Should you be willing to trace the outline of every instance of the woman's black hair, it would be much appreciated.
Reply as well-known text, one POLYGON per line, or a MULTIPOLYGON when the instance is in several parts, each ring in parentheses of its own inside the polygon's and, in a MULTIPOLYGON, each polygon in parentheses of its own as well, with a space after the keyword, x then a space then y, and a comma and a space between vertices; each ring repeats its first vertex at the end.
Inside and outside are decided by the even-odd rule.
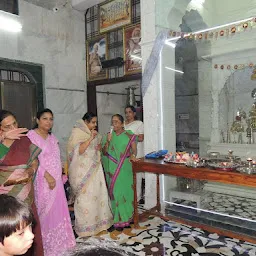
POLYGON ((11 112, 7 110, 3 110, 5 109, 1 110, 0 111, 0 124, 6 117, 11 116, 12 116, 16 119, 15 115, 11 112))
MULTIPOLYGON (((37 116, 36 116, 39 121, 40 119, 41 118, 43 114, 48 113, 49 113, 53 116, 54 116, 52 111, 50 109, 46 108, 42 110, 37 112, 37 116)), ((36 122, 36 126, 35 124, 34 129, 38 128, 38 124, 36 122)), ((49 134, 51 134, 51 131, 49 131, 49 134)))
POLYGON ((82 119, 85 121, 87 121, 89 124, 91 120, 95 117, 97 117, 97 115, 91 112, 87 112, 83 117, 82 119))
POLYGON ((24 229, 24 228, 32 223, 33 219, 33 217, 31 209, 23 202, 13 197, 8 195, 3 194, 1 195, 0 196, 0 206, 1 204, 0 211, 0 243, 4 244, 4 239, 12 234, 18 230, 24 229))
POLYGON ((116 117, 122 122, 120 123, 124 123, 124 119, 122 115, 118 114, 114 114, 116 115, 113 115, 111 119, 113 119, 113 117, 116 117))
POLYGON ((137 120, 136 109, 135 107, 131 105, 127 105, 125 108, 125 111, 128 107, 129 108, 134 112, 132 113, 135 113, 134 119, 137 120))

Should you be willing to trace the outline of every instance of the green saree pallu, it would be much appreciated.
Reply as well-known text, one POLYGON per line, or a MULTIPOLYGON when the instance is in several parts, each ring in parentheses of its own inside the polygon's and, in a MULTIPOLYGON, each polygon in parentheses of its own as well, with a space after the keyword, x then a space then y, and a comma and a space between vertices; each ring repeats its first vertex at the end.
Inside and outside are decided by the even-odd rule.
MULTIPOLYGON (((111 200, 112 211, 114 216, 114 227, 124 227, 129 225, 133 217, 133 210, 134 212, 133 203, 134 195, 133 184, 133 180, 132 165, 129 158, 131 153, 131 147, 132 143, 136 141, 136 135, 129 131, 126 131, 117 136, 115 132, 112 133, 112 138, 109 144, 107 152, 102 159, 110 198, 111 200)), ((103 146, 106 143, 106 137, 103 142, 103 146)))
POLYGON ((0 162, 2 158, 8 153, 9 149, 9 148, 2 144, 0 144, 0 162))
POLYGON ((37 157, 42 150, 30 142, 30 140, 26 137, 24 137, 19 140, 15 140, 8 150, 5 150, 5 153, 0 160, 0 194, 7 194, 15 197, 25 202, 32 206, 34 196, 33 195, 33 180, 25 175, 24 172, 31 164, 37 157))

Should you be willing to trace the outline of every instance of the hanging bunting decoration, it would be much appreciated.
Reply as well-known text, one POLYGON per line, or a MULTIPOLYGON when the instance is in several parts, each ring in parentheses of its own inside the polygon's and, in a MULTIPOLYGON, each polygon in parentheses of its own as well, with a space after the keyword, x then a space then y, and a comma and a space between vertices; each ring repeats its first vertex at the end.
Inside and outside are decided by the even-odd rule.
POLYGON ((203 34, 201 33, 199 34, 198 35, 198 39, 202 39, 203 38, 203 34))
POLYGON ((208 31, 194 34, 195 33, 188 32, 188 33, 177 31, 170 31, 169 36, 172 37, 179 37, 188 39, 193 40, 197 40, 204 41, 201 39, 207 40, 214 39, 218 39, 218 37, 222 37, 226 36, 227 37, 230 35, 234 35, 238 33, 238 32, 242 32, 249 31, 249 28, 253 28, 256 27, 256 17, 254 17, 247 21, 236 24, 238 25, 233 25, 226 28, 223 28, 219 30, 208 31))
POLYGON ((218 69, 225 70, 223 69, 231 70, 233 68, 234 70, 238 70, 243 69, 247 67, 253 68, 256 64, 255 62, 255 64, 251 62, 248 64, 233 64, 235 65, 227 64, 214 64, 214 69, 218 69))
POLYGON ((248 28, 248 23, 247 22, 243 24, 243 28, 246 29, 248 28))
POLYGON ((236 33, 236 27, 232 27, 231 29, 231 33, 234 34, 236 33))

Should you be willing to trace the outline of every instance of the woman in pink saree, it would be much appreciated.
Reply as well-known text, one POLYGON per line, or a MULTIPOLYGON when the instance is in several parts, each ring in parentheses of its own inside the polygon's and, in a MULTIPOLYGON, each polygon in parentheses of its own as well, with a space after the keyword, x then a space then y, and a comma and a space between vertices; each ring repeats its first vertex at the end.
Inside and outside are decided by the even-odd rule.
POLYGON ((39 166, 34 184, 35 192, 35 200, 41 225, 44 251, 44 256, 53 256, 60 255, 65 251, 75 245, 75 240, 73 232, 69 213, 62 180, 62 169, 58 142, 55 136, 50 132, 53 125, 53 115, 52 111, 48 109, 45 109, 37 114, 37 128, 30 130, 27 136, 36 145, 42 149, 42 151, 38 158, 39 160, 39 166))

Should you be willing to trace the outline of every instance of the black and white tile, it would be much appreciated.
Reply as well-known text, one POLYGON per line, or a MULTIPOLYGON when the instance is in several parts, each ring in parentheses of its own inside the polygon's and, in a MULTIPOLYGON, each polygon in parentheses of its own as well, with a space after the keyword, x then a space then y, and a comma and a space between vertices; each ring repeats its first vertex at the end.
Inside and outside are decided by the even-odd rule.
POLYGON ((215 256, 219 255, 224 256, 256 256, 256 245, 241 241, 217 235, 216 233, 210 233, 197 228, 193 228, 189 226, 180 224, 170 221, 165 221, 158 217, 150 217, 147 221, 140 223, 141 229, 134 229, 132 226, 130 229, 126 229, 122 232, 114 231, 110 233, 101 234, 101 237, 115 240, 128 251, 137 255, 145 256, 148 255, 159 256, 163 255, 180 256, 215 256))

